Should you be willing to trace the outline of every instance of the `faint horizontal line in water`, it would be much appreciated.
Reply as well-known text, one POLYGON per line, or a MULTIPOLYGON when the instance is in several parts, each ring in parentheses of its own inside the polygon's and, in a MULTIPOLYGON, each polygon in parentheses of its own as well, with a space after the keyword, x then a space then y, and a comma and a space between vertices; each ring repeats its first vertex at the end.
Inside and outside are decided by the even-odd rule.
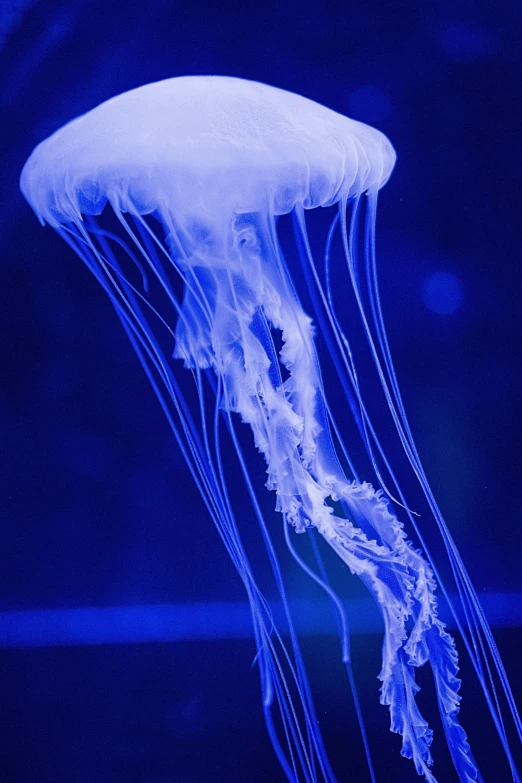
MULTIPOLYGON (((0 647, 11 648, 167 642, 251 638, 252 624, 247 602, 209 602, 205 603, 163 604, 14 611, 0 612, 0 647)), ((326 635, 336 633, 335 616, 328 601, 323 599, 303 599, 290 602, 297 631, 304 635, 326 635)), ((522 626, 522 593, 484 593, 479 598, 492 627, 505 628, 522 626)), ((346 599, 345 604, 351 632, 357 634, 378 633, 384 630, 378 609, 371 599, 346 599)), ((272 603, 271 608, 278 627, 284 633, 283 609, 281 603, 272 603)), ((454 622, 449 622, 448 627, 454 627, 454 622)), ((456 607, 459 601, 454 597, 456 607)))

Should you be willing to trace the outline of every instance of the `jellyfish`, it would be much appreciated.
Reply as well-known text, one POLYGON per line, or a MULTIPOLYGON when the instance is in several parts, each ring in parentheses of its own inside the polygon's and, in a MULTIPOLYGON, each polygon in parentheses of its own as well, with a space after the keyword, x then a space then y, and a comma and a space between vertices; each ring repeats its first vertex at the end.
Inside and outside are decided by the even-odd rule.
MULTIPOLYGON (((35 148, 21 174, 21 190, 41 222, 54 228, 85 264, 107 294, 147 376, 208 511, 245 588, 251 611, 264 717, 273 749, 288 781, 336 781, 322 735, 281 562, 274 540, 277 519, 290 555, 324 593, 336 613, 342 657, 352 689, 370 780, 377 779, 353 676, 345 606, 328 575, 318 541, 360 579, 381 611, 383 633, 380 702, 389 709, 391 731, 402 737, 401 753, 429 783, 435 783, 431 750, 432 732, 417 703, 416 669, 428 663, 433 673, 441 722, 453 764, 461 783, 483 780, 459 718, 460 690, 457 646, 438 613, 437 583, 449 604, 499 736, 514 781, 520 781, 508 739, 504 711, 510 714, 520 737, 522 728, 510 686, 489 626, 463 562, 426 478, 405 412, 386 334, 377 276, 375 234, 378 191, 385 185, 395 164, 395 149, 382 133, 291 92, 233 77, 193 76, 167 79, 123 93, 64 126, 35 148), (374 372, 402 448, 441 535, 462 608, 457 612, 375 425, 344 313, 337 272, 340 263, 360 327, 356 337, 369 353, 365 373, 374 372), (245 545, 242 533, 244 510, 235 507, 235 489, 228 480, 225 450, 235 454, 283 609, 282 622, 258 583, 255 558, 245 545), (247 425, 266 470, 266 486, 275 496, 276 515, 269 517, 263 508, 241 425, 247 425), (334 210, 319 257, 311 245, 308 222, 318 207, 334 210), (354 457, 363 449, 372 475, 362 475, 354 457), (291 241, 283 248, 280 225, 290 215, 291 241), (310 558, 296 546, 296 534, 310 537, 310 558), (344 435, 348 418, 353 425, 351 438, 344 435), (353 449, 353 432, 361 448, 353 449)), ((193 526, 195 543, 205 535, 189 513, 175 523, 193 526)))

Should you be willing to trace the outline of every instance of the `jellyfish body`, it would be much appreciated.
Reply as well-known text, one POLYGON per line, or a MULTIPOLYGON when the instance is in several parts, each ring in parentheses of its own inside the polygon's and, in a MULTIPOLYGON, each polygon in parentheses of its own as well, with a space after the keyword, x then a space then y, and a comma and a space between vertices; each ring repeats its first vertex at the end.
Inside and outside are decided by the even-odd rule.
MULTIPOLYGON (((380 701, 390 708, 391 730, 402 735, 402 755, 412 759, 418 773, 435 782, 430 751, 432 733, 416 704, 415 668, 429 662, 433 671, 441 719, 453 762, 461 782, 482 780, 460 722, 457 648, 437 613, 435 564, 411 544, 393 508, 379 465, 384 465, 399 506, 423 541, 379 442, 361 393, 350 344, 333 300, 329 263, 333 235, 340 232, 346 268, 370 351, 395 427, 444 539, 457 587, 466 609, 466 627, 459 626, 516 781, 519 777, 506 738, 495 689, 500 681, 518 730, 521 726, 493 637, 451 536, 435 502, 420 463, 404 411, 384 329, 376 276, 374 243, 377 193, 391 174, 396 156, 384 134, 299 96, 258 83, 225 77, 182 77, 145 86, 112 99, 60 129, 36 148, 23 169, 20 188, 42 222, 52 225, 75 250, 107 292, 156 393, 209 512, 245 586, 251 606, 266 723, 275 752, 289 781, 335 781, 325 750, 269 524, 265 520, 236 429, 238 416, 251 428, 256 447, 266 460, 267 482, 283 520, 285 540, 294 558, 329 596, 338 616, 343 659, 351 675, 347 626, 342 602, 332 589, 319 561, 313 566, 301 559, 291 535, 315 530, 367 588, 381 609, 384 631, 380 701), (375 471, 378 490, 358 476, 323 382, 311 318, 302 307, 279 243, 277 217, 292 213, 296 244, 318 325, 324 330, 338 382, 375 471), (290 643, 284 642, 258 584, 240 535, 222 460, 223 436, 232 440, 261 531, 285 611, 290 643), (339 206, 326 241, 323 271, 317 267, 307 235, 305 209, 339 206), (179 379, 179 372, 191 373, 198 402, 194 410, 179 379), (119 233, 104 229, 100 217, 109 210, 117 217, 119 233), (278 353, 273 338, 278 331, 283 344, 278 353)), ((375 778, 361 718, 370 776, 375 778)))

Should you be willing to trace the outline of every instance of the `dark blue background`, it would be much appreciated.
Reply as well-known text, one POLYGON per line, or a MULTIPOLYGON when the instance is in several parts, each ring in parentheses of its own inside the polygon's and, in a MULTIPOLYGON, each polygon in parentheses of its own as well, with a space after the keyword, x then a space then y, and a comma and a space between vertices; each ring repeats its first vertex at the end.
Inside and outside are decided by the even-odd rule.
MULTIPOLYGON (((381 287, 396 367, 424 465, 479 591, 521 591, 520 478, 520 229, 522 168, 520 120, 522 8, 519 3, 425 2, 294 2, 232 3, 57 0, 5 1, 0 10, 0 68, 2 308, 2 537, 0 609, 9 610, 243 599, 239 581, 199 500, 153 396, 108 302, 81 264, 50 229, 42 230, 17 190, 19 171, 35 144, 66 121, 119 92, 150 81, 182 74, 220 73, 258 79, 302 94, 386 131, 398 151, 398 165, 380 200, 378 234, 381 287), (458 289, 454 303, 447 289, 429 299, 430 275, 447 272, 458 289)), ((2 781, 65 783, 281 780, 262 722, 252 640, 191 643, 3 650, 0 655, 2 781)), ((335 639, 310 637, 307 652, 316 669, 324 724, 342 780, 366 780, 345 683, 337 683, 335 639)), ((381 780, 417 780, 411 765, 398 757, 399 741, 388 733, 386 711, 377 704, 379 637, 356 636, 353 651, 381 780)), ((510 628, 497 636, 516 694, 520 695, 520 630, 510 628)), ((479 703, 466 717, 482 748, 484 770, 500 778, 479 703)), ((452 781, 441 740, 441 780, 452 781)))

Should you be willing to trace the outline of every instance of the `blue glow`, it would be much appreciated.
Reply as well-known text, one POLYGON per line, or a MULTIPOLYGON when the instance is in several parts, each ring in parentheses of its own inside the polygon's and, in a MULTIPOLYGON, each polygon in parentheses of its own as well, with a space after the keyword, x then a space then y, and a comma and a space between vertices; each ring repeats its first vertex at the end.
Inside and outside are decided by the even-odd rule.
POLYGON ((462 285, 459 279, 454 273, 446 272, 436 272, 427 276, 423 282, 422 291, 423 300, 427 309, 439 315, 450 315, 458 311, 462 305, 463 299, 462 285))
MULTIPOLYGON (((190 604, 160 604, 18 611, 0 612, 0 647, 12 648, 197 641, 251 638, 253 634, 250 609, 247 602, 209 602, 190 604)), ((298 632, 307 636, 336 635, 337 626, 328 601, 320 599, 302 599, 291 602, 298 632)), ((522 593, 488 593, 481 596, 481 603, 495 628, 517 627, 522 624, 522 593)), ((369 599, 359 598, 345 601, 351 632, 357 634, 382 633, 382 620, 374 602, 369 599)), ((284 615, 282 604, 275 602, 271 606, 275 619, 280 620, 284 615)), ((455 628, 455 623, 448 617, 448 627, 455 628)))
POLYGON ((470 61, 490 52, 495 49, 495 43, 494 38, 490 32, 471 28, 465 25, 450 25, 444 31, 442 38, 442 45, 445 52, 451 59, 461 62, 470 61))

